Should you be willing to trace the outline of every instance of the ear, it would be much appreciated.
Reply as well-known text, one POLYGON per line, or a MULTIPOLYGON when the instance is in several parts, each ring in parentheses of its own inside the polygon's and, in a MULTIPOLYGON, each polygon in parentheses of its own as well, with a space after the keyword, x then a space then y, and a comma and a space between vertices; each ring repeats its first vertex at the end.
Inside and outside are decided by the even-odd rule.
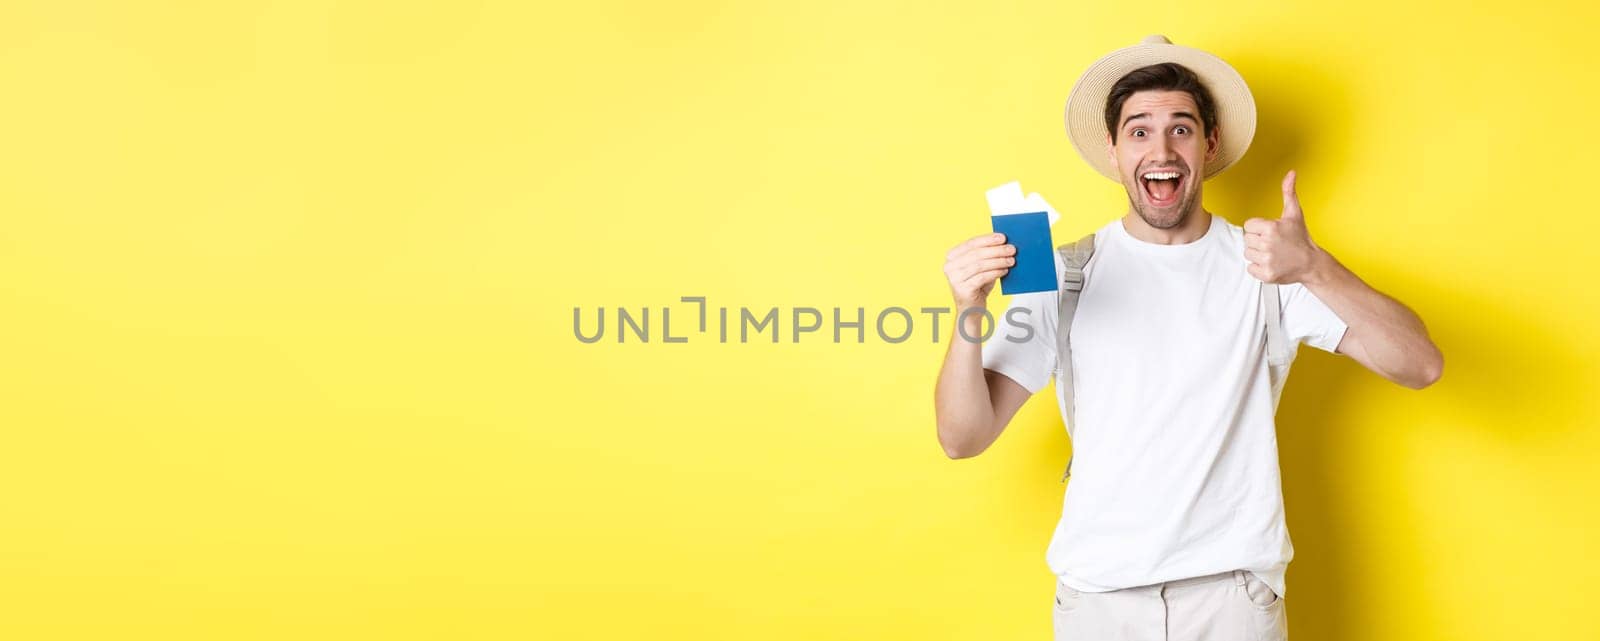
POLYGON ((1113 168, 1120 174, 1120 169, 1114 143, 1111 135, 1109 132, 1106 137, 1106 152, 1113 168))
POLYGON ((1207 133, 1207 150, 1205 158, 1208 163, 1216 158, 1220 151, 1220 133, 1218 127, 1214 127, 1207 133))

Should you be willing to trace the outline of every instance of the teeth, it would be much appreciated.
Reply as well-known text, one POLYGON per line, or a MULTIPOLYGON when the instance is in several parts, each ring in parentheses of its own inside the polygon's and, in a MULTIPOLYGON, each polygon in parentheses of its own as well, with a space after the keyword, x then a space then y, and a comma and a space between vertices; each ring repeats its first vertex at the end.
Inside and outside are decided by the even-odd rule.
POLYGON ((1152 180, 1169 179, 1175 179, 1179 177, 1178 172, 1151 172, 1144 175, 1143 178, 1152 180))

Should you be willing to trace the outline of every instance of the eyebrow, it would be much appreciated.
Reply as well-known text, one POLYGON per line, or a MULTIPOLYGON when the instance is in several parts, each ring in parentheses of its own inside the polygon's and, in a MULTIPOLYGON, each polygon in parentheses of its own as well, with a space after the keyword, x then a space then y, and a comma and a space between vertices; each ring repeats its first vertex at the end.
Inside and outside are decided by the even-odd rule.
MULTIPOLYGON (((1121 126, 1125 126, 1133 120, 1140 118, 1147 118, 1152 115, 1148 112, 1137 113, 1124 119, 1121 126)), ((1182 111, 1173 113, 1173 119, 1186 118, 1195 123, 1200 121, 1192 114, 1182 111)))

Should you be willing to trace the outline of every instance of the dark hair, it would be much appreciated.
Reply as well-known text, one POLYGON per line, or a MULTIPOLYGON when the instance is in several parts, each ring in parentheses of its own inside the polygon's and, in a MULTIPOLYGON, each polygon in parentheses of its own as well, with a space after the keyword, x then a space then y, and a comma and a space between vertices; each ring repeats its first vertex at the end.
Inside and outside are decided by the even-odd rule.
POLYGON ((1124 104, 1128 97, 1139 91, 1154 90, 1185 91, 1189 93, 1196 104, 1203 127, 1203 134, 1208 135, 1217 125, 1215 104, 1209 92, 1191 70, 1176 63, 1161 63, 1140 68, 1126 74, 1114 84, 1108 95, 1105 108, 1105 122, 1114 144, 1119 127, 1118 122, 1124 104))

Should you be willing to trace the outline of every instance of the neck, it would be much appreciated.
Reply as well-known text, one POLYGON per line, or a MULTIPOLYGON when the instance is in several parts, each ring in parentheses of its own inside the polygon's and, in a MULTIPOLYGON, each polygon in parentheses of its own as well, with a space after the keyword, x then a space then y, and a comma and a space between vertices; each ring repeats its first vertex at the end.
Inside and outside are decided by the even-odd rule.
POLYGON ((1130 236, 1142 241, 1155 244, 1172 245, 1192 243, 1205 235, 1211 224, 1212 214, 1202 207, 1196 206, 1179 225, 1166 229, 1149 226, 1132 208, 1122 219, 1122 224, 1130 236))

